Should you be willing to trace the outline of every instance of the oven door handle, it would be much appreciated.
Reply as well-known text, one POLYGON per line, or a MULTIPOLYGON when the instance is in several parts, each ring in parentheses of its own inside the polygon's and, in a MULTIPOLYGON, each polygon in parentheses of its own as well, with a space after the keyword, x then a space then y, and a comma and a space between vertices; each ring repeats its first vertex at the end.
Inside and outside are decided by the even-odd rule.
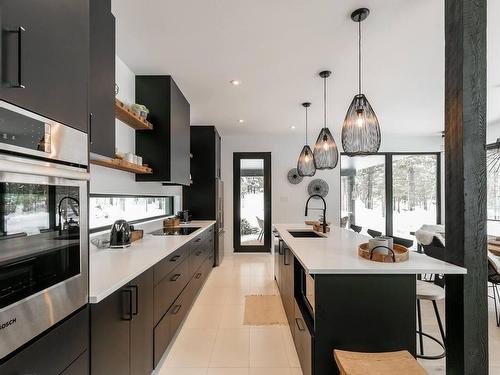
POLYGON ((35 164, 27 162, 21 162, 9 160, 1 159, 2 168, 2 172, 7 172, 54 177, 64 178, 69 179, 75 180, 86 181, 90 180, 90 173, 86 172, 82 172, 74 170, 65 169, 57 167, 52 167, 35 164))

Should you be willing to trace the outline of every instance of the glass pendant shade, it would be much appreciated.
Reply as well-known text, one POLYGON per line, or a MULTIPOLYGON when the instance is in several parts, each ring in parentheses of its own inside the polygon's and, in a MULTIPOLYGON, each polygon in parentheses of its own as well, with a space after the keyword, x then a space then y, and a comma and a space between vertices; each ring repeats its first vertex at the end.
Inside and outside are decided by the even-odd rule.
POLYGON ((336 167, 338 162, 338 151, 336 143, 329 129, 326 127, 321 129, 320 134, 319 134, 314 147, 314 160, 316 169, 332 169, 336 167))
POLYGON ((297 164, 297 171, 300 176, 315 176, 316 170, 313 153, 308 144, 306 144, 303 148, 299 156, 297 164))
POLYGON ((347 112, 342 129, 342 144, 344 152, 350 156, 361 155, 365 155, 377 153, 380 147, 381 141, 381 136, 379 122, 376 115, 364 94, 357 94, 354 98, 347 112))

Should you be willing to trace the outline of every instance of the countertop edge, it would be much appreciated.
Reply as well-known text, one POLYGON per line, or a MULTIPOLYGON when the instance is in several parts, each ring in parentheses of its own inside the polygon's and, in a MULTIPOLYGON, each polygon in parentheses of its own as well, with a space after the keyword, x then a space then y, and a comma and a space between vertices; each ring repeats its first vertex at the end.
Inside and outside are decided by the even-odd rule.
MULTIPOLYGON (((146 266, 141 267, 134 271, 133 273, 129 273, 125 278, 120 279, 120 281, 115 283, 110 287, 97 293, 92 294, 89 286, 88 303, 95 304, 100 302, 143 273, 168 256, 172 253, 192 240, 198 235, 204 232, 215 225, 216 221, 214 220, 204 220, 202 221, 211 223, 201 228, 200 232, 196 232, 196 236, 191 236, 195 234, 190 235, 186 236, 186 240, 169 249, 162 254, 162 257, 153 260, 146 266)), ((89 281, 92 276, 91 272, 89 272, 89 281)), ((139 246, 141 240, 135 241, 139 246)), ((196 225, 196 221, 191 224, 196 225)))

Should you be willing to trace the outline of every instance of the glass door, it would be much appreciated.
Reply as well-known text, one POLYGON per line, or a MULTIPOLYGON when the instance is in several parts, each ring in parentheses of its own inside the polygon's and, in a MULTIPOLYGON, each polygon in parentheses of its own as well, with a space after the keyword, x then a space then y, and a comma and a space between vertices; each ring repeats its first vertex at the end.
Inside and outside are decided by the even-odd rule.
POLYGON ((271 244, 271 218, 270 214, 271 210, 270 169, 270 153, 235 153, 233 158, 234 182, 234 248, 236 252, 269 252, 271 244))

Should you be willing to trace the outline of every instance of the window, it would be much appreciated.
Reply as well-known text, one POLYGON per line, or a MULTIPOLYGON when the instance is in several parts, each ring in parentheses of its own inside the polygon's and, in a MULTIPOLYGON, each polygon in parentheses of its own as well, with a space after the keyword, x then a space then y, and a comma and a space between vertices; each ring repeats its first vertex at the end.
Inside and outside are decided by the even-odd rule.
POLYGON ((498 144, 487 145, 487 220, 488 218, 487 227, 487 231, 489 235, 500 236, 500 168, 498 144))
POLYGON ((95 231, 109 228, 116 220, 123 219, 129 222, 134 223, 160 217, 173 215, 174 206, 173 197, 169 196, 119 196, 97 195, 90 195, 89 224, 91 230, 95 231))
POLYGON ((411 234, 425 224, 437 224, 440 220, 440 153, 417 154, 403 153, 382 153, 374 155, 350 157, 341 155, 341 225, 348 228, 353 224, 362 227, 362 234, 371 229, 386 234, 407 238, 414 238, 411 234))

